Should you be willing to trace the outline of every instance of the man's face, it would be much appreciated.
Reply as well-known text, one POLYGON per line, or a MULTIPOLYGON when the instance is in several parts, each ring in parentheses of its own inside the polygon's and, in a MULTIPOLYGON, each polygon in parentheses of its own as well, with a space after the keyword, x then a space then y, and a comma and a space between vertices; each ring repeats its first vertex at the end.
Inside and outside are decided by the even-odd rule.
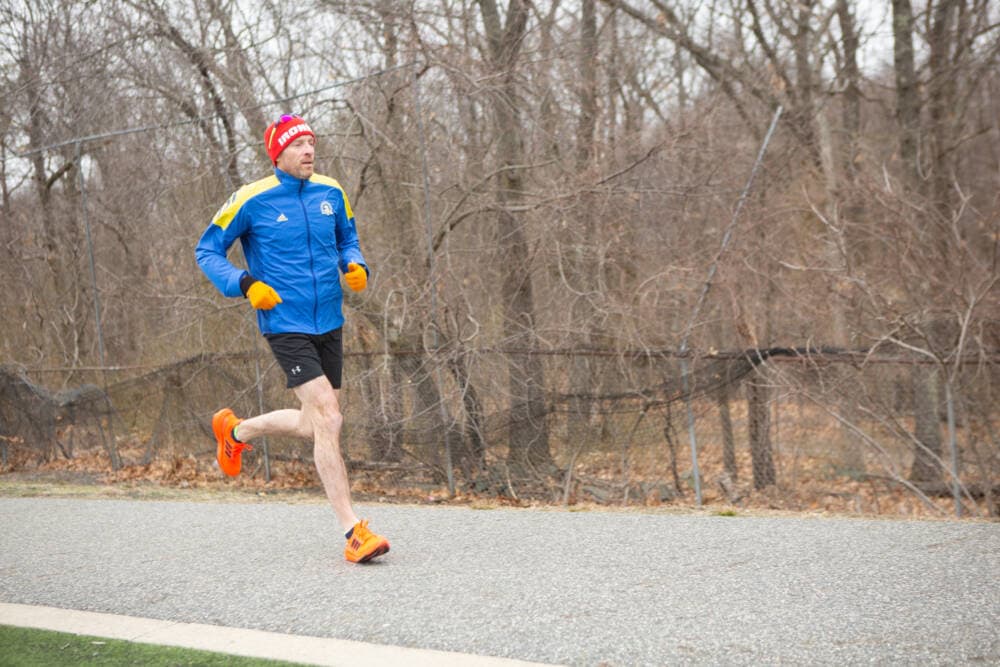
POLYGON ((284 172, 301 179, 308 179, 314 174, 314 168, 315 140, 313 136, 305 135, 297 138, 282 151, 278 157, 276 166, 284 172))

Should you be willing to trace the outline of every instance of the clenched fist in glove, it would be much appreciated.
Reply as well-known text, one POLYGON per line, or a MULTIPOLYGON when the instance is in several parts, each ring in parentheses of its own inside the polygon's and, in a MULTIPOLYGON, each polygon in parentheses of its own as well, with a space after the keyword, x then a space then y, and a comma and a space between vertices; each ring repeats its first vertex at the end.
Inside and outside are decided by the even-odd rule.
POLYGON ((278 304, 282 302, 281 298, 273 288, 265 283, 258 280, 253 282, 246 291, 246 295, 250 302, 253 308, 260 310, 269 310, 273 308, 278 304))
POLYGON ((358 264, 353 262, 348 264, 348 270, 344 275, 344 279, 350 289, 356 292, 364 290, 367 284, 367 272, 365 268, 358 264))

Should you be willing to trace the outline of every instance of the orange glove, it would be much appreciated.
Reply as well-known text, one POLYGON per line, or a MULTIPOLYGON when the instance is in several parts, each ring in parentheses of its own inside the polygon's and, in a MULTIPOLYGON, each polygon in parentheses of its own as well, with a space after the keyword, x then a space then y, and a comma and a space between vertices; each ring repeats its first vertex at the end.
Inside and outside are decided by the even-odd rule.
POLYGON ((277 304, 282 302, 281 298, 273 288, 265 283, 260 281, 255 281, 248 287, 246 295, 254 309, 269 310, 275 307, 277 304))
POLYGON ((349 288, 356 292, 364 290, 367 284, 367 271, 361 265, 352 262, 348 264, 348 271, 343 276, 349 288))

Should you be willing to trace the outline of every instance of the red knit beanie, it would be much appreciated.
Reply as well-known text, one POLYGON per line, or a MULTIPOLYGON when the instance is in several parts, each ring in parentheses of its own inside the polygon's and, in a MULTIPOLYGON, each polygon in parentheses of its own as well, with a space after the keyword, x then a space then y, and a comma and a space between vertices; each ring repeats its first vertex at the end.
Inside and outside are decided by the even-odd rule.
POLYGON ((284 114, 268 126, 264 134, 265 146, 272 163, 276 165, 278 157, 285 148, 298 137, 309 135, 315 137, 314 133, 304 119, 297 115, 284 114))

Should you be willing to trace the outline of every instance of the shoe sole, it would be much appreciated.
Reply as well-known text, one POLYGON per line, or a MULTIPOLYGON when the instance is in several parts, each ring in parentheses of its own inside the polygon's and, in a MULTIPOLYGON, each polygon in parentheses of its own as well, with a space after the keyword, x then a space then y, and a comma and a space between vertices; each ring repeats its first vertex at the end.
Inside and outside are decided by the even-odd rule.
POLYGON ((356 561, 352 561, 350 562, 365 563, 390 551, 390 547, 388 543, 378 545, 375 550, 356 561))

